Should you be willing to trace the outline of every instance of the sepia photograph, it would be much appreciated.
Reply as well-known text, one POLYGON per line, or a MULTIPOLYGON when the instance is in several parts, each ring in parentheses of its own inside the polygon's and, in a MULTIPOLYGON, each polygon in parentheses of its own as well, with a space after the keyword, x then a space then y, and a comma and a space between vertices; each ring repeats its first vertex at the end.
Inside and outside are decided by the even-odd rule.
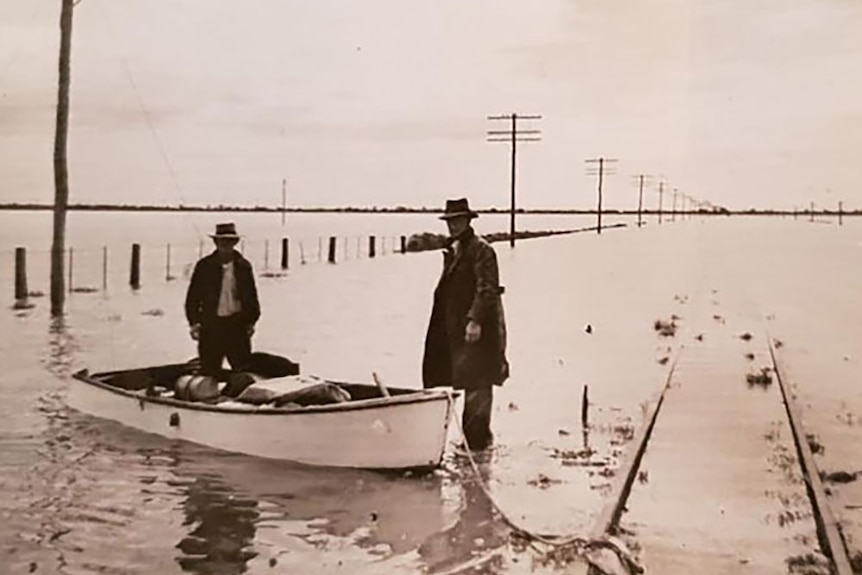
POLYGON ((862 575, 862 145, 862 3, 852 0, 619 0, 251 0, 243 3, 194 0, 0 0, 0 358, 0 575, 862 575))

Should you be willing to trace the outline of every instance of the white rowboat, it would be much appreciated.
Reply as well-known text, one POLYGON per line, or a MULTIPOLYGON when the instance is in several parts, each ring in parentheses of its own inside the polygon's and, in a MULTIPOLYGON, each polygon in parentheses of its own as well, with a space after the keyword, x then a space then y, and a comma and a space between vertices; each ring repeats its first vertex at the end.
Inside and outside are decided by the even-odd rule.
POLYGON ((424 390, 389 388, 390 397, 383 397, 376 385, 336 383, 351 394, 352 401, 327 405, 283 407, 256 406, 236 403, 197 403, 148 394, 146 389, 134 389, 124 376, 134 373, 156 374, 183 368, 178 364, 139 369, 90 374, 86 369, 74 374, 68 397, 69 406, 81 412, 173 439, 180 439, 227 451, 312 465, 389 470, 428 470, 439 466, 446 446, 448 427, 455 401, 454 391, 445 388, 424 390))

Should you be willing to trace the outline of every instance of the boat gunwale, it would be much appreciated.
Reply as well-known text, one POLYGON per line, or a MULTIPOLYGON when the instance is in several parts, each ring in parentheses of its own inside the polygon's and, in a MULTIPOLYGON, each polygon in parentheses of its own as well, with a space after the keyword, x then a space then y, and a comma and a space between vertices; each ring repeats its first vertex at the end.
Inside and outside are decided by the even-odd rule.
MULTIPOLYGON (((246 407, 221 407, 217 404, 191 402, 170 398, 150 396, 137 392, 110 385, 96 378, 114 375, 132 370, 123 370, 90 374, 86 368, 74 373, 72 377, 81 382, 127 398, 139 401, 143 409, 143 403, 149 403, 184 409, 228 414, 257 415, 293 415, 356 411, 401 406, 445 399, 452 403, 457 397, 459 391, 446 388, 417 389, 391 388, 409 392, 402 395, 365 399, 325 405, 315 405, 295 407, 278 407, 262 408, 250 404, 246 407)), ((323 380, 333 384, 349 383, 323 380)))

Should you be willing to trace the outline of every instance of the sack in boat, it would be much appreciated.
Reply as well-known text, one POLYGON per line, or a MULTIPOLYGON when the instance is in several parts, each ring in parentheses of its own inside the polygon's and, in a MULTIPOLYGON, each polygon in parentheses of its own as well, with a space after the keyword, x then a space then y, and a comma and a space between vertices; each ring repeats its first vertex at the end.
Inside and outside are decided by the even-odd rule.
POLYGON ((282 406, 288 403, 294 403, 302 406, 317 405, 323 405, 347 402, 351 400, 351 396, 348 392, 337 385, 329 382, 322 382, 311 386, 281 394, 274 399, 274 404, 278 407, 282 406))
POLYGON ((300 365, 284 357, 264 352, 252 352, 243 365, 240 371, 247 372, 267 378, 271 378, 289 376, 299 375, 300 371, 300 365))
POLYGON ((219 393, 218 385, 216 380, 210 376, 192 375, 183 375, 176 380, 175 391, 175 398, 187 401, 206 401, 218 397, 219 393))
POLYGON ((131 391, 138 391, 151 388, 157 383, 148 370, 140 369, 121 373, 114 377, 112 381, 113 385, 120 388, 131 391))
POLYGON ((279 395, 275 392, 266 388, 256 387, 249 387, 237 396, 236 399, 239 402, 255 405, 262 405, 270 403, 279 395))

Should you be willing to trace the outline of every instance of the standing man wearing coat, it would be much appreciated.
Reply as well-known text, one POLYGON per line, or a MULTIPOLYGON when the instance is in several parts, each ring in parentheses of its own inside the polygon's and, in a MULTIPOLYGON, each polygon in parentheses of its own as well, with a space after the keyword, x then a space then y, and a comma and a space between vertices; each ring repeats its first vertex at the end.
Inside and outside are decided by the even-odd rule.
POLYGON ((220 376, 224 359, 227 358, 232 368, 239 370, 251 355, 251 337, 260 315, 260 308, 252 266, 234 247, 240 239, 233 223, 216 224, 216 233, 211 235, 216 247, 214 251, 197 262, 192 275, 185 302, 185 312, 190 328, 191 337, 197 341, 202 375, 220 376))
POLYGON ((484 450, 494 441, 490 426, 493 401, 493 385, 502 385, 510 372, 505 354, 506 330, 501 297, 503 289, 499 284, 499 274, 495 251, 486 241, 476 235, 470 223, 478 214, 470 209, 467 199, 447 200, 445 213, 441 217, 448 225, 449 237, 444 255, 444 268, 434 293, 433 308, 426 337, 423 364, 423 387, 449 386, 466 391, 462 424, 469 450, 484 450))

